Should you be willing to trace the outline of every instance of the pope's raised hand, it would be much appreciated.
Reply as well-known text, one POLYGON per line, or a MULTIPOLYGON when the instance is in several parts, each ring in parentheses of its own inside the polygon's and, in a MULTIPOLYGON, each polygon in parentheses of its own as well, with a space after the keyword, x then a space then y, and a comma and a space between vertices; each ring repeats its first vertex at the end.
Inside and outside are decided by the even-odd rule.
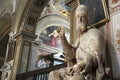
POLYGON ((63 28, 59 28, 57 31, 60 37, 66 36, 65 35, 65 33, 63 28))

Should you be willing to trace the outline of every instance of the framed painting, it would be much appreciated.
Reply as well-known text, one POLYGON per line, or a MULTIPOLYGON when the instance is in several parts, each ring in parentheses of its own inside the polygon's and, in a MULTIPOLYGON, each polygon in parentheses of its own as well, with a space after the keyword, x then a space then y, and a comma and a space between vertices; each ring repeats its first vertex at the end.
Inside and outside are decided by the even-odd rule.
MULTIPOLYGON (((48 45, 48 46, 56 48, 60 50, 62 50, 62 46, 61 41, 59 35, 58 37, 57 29, 62 28, 60 26, 56 26, 52 25, 54 26, 49 26, 47 27, 43 30, 42 31, 39 37, 39 41, 40 41, 44 44, 48 45)), ((70 36, 69 31, 66 27, 62 27, 65 29, 65 35, 68 37, 66 37, 69 42, 70 37, 69 39, 70 36)))
POLYGON ((105 23, 109 21, 109 17, 107 8, 106 3, 106 1, 104 0, 79 0, 79 4, 83 4, 83 5, 87 6, 88 10, 88 15, 89 25, 97 27, 97 26, 105 23))

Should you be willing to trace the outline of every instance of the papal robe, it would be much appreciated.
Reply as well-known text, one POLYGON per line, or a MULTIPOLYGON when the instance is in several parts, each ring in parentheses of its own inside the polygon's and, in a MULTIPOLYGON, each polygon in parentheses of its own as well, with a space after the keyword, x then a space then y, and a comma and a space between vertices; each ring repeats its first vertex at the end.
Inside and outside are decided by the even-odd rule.
POLYGON ((72 46, 68 43, 65 37, 66 36, 62 36, 61 38, 63 50, 65 54, 67 59, 68 59, 69 67, 71 67, 75 65, 70 65, 70 63, 74 60, 76 60, 76 63, 74 64, 80 64, 83 62, 81 61, 86 61, 86 65, 84 69, 84 71, 81 75, 81 73, 73 73, 71 76, 69 70, 68 71, 68 66, 67 68, 63 68, 58 70, 52 71, 49 76, 49 80, 104 80, 105 74, 106 74, 105 70, 106 71, 104 66, 105 62, 104 51, 105 53, 104 49, 105 50, 104 40, 103 36, 99 30, 94 28, 92 28, 88 30, 82 34, 78 36, 78 37, 74 45, 72 46))

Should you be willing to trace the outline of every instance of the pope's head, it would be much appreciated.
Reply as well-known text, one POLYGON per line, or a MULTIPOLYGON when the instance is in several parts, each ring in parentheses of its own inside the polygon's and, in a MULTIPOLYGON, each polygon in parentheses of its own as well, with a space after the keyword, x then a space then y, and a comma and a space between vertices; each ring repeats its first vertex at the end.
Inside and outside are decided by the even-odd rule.
POLYGON ((87 7, 83 5, 79 5, 76 9, 75 11, 76 25, 76 29, 78 32, 79 30, 81 34, 83 32, 87 29, 88 23, 88 11, 87 7))

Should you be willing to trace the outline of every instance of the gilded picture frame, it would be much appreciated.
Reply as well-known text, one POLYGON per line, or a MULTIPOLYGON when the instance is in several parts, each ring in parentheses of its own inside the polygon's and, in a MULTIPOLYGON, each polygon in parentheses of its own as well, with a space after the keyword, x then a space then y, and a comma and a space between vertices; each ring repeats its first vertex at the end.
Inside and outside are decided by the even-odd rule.
POLYGON ((108 9, 107 8, 106 1, 104 0, 79 0, 79 2, 78 0, 79 4, 83 4, 83 5, 87 6, 88 10, 88 15, 89 25, 92 26, 98 27, 96 26, 101 25, 109 21, 108 9))

